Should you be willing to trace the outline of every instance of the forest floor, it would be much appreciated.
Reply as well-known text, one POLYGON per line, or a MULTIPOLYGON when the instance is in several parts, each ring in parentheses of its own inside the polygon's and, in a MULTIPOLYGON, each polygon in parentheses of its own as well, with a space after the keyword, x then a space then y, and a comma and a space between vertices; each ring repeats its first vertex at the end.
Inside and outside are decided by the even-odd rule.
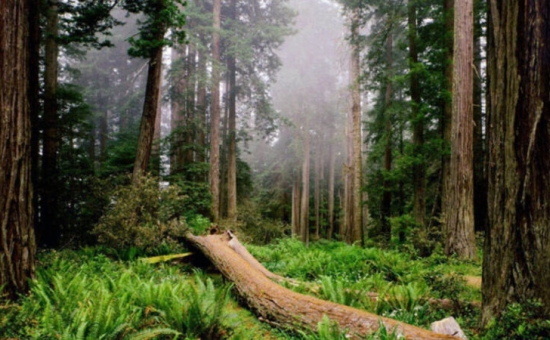
MULTIPOLYGON (((75 339, 160 339, 177 337, 183 339, 345 339, 345 332, 327 320, 319 324, 318 329, 307 332, 294 332, 274 327, 260 321, 247 309, 240 305, 231 291, 232 285, 217 274, 199 270, 191 264, 179 262, 149 264, 137 259, 120 260, 106 255, 105 248, 86 248, 82 250, 41 253, 36 280, 32 284, 32 293, 15 304, 0 301, 0 339, 41 339, 52 338, 75 339)), ((307 248, 296 239, 283 239, 266 246, 247 245, 248 250, 271 271, 304 283, 287 287, 301 293, 362 309, 428 329, 431 323, 452 315, 459 323, 469 339, 491 339, 491 336, 481 336, 478 329, 479 311, 472 302, 481 301, 481 264, 477 262, 463 262, 453 257, 448 258, 436 250, 430 257, 420 258, 413 252, 351 246, 338 242, 319 241, 307 248), (442 309, 430 303, 430 299, 449 299, 452 303, 449 308, 442 309), (368 292, 376 293, 380 298, 375 302, 369 297, 368 292)), ((379 333, 368 337, 374 339, 393 339, 396 335, 379 333)))

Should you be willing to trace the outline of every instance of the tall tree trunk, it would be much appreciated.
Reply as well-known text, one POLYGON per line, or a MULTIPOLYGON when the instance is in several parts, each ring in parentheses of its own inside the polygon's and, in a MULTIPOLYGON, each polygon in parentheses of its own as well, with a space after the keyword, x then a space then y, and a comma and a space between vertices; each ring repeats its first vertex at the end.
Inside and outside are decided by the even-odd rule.
MULTIPOLYGON (((155 125, 158 112, 162 71, 162 46, 158 46, 154 51, 149 61, 148 72, 143 113, 141 121, 136 158, 134 164, 133 175, 132 179, 133 183, 137 183, 140 177, 146 173, 151 155, 155 129, 155 125)), ((161 27, 156 34, 155 39, 161 41, 164 37, 165 29, 161 27)))
POLYGON ((448 255, 455 253, 462 259, 476 259, 473 200, 473 65, 473 0, 455 1, 455 22, 453 80, 453 106, 452 136, 449 191, 446 212, 446 251, 448 255))
POLYGON ((420 113, 421 91, 418 72, 416 70, 416 66, 418 62, 417 41, 417 17, 416 0, 409 0, 408 9, 408 26, 410 70, 410 85, 412 113, 411 117, 413 129, 413 140, 415 160, 413 168, 414 202, 413 214, 416 222, 421 228, 425 228, 425 170, 423 150, 424 138, 424 116, 420 113))
POLYGON ((300 236, 300 215, 301 217, 300 208, 300 201, 301 197, 300 186, 300 179, 298 175, 293 182, 292 189, 292 207, 291 228, 292 236, 300 236))
POLYGON ((335 177, 335 157, 333 149, 332 137, 329 144, 329 167, 328 190, 328 220, 329 228, 327 236, 328 239, 331 240, 334 232, 334 209, 335 183, 334 185, 335 177))
POLYGON ((303 153, 302 176, 302 193, 300 222, 301 238, 304 243, 308 246, 309 244, 309 199, 310 165, 310 143, 309 122, 307 117, 306 122, 303 128, 304 146, 303 144, 304 155, 303 153))
POLYGON ((179 173, 183 170, 183 154, 182 149, 183 145, 183 141, 182 137, 184 125, 183 113, 185 107, 185 103, 183 99, 183 94, 185 94, 187 89, 187 79, 184 65, 184 61, 186 52, 184 46, 173 46, 171 54, 171 94, 170 98, 171 110, 171 125, 172 141, 170 163, 170 173, 173 175, 179 173))
POLYGON ((342 219, 341 235, 346 243, 353 243, 351 233, 353 230, 353 176, 352 161, 353 163, 353 121, 351 112, 348 112, 347 127, 345 132, 346 140, 346 161, 343 165, 343 170, 342 172, 344 181, 343 200, 341 200, 343 214, 342 219))
POLYGON ((550 270, 550 235, 549 231, 550 211, 550 176, 550 159, 547 154, 550 143, 550 81, 550 4, 547 0, 519 1, 502 1, 490 0, 490 19, 491 23, 488 70, 491 89, 491 107, 489 115, 489 160, 488 164, 489 192, 489 224, 485 240, 482 289, 483 297, 482 321, 485 325, 510 303, 538 299, 544 304, 542 318, 550 318, 550 270))
POLYGON ((29 36, 34 37, 28 25, 33 16, 29 17, 30 8, 36 5, 28 0, 3 0, 0 4, 0 84, 0 117, 2 124, 0 132, 0 287, 3 286, 3 292, 8 298, 15 299, 17 295, 28 292, 30 278, 34 277, 35 265, 35 248, 33 198, 31 159, 31 115, 29 101, 33 95, 28 92, 32 88, 28 77, 33 77, 29 69, 29 62, 36 56, 30 51, 29 36))
MULTIPOLYGON (((445 99, 443 105, 443 116, 440 123, 442 136, 446 146, 450 149, 451 141, 452 119, 453 112, 452 109, 452 95, 453 73, 453 65, 454 43, 453 37, 454 31, 454 4, 455 0, 444 0, 445 30, 446 28, 445 53, 446 58, 445 73, 445 89, 449 95, 445 99)), ((445 223, 448 214, 447 211, 449 195, 450 181, 450 154, 444 153, 441 158, 442 166, 441 204, 442 214, 445 223)))
MULTIPOLYGON (((237 90, 236 85, 236 61, 234 55, 229 55, 228 58, 229 86, 230 90, 229 95, 229 120, 228 124, 229 130, 228 161, 228 178, 227 182, 228 206, 228 218, 231 220, 236 220, 237 212, 237 178, 236 174, 237 160, 236 133, 236 94, 237 90)), ((236 21, 236 0, 231 0, 231 19, 236 21)))
POLYGON ((44 77, 44 113, 43 120, 44 124, 43 141, 43 145, 41 199, 42 204, 41 211, 41 215, 40 240, 48 247, 54 247, 58 246, 60 239, 60 231, 58 223, 56 221, 57 212, 55 191, 57 190, 58 172, 58 156, 59 142, 57 92, 58 76, 58 45, 56 40, 58 35, 58 4, 57 0, 52 0, 49 4, 46 16, 45 66, 44 77))
MULTIPOLYGON (((195 130, 196 110, 195 106, 196 84, 197 77, 196 72, 196 52, 194 44, 188 44, 188 54, 186 66, 187 66, 187 87, 185 93, 186 100, 185 121, 186 125, 185 132, 185 140, 184 163, 187 168, 194 162, 194 150, 196 149, 194 144, 195 136, 194 136, 196 129, 195 130)), ((193 178, 189 178, 190 181, 193 178)))
POLYGON ((389 221, 391 213, 391 206, 392 198, 391 183, 388 177, 392 167, 392 124, 393 116, 392 111, 393 95, 392 78, 393 74, 392 70, 393 66, 393 60, 392 56, 393 52, 393 45, 392 32, 388 32, 386 44, 386 69, 387 77, 386 82, 385 105, 385 119, 386 123, 385 130, 385 139, 384 166, 385 173, 383 185, 384 189, 381 204, 381 212, 382 234, 385 240, 390 241, 391 239, 391 227, 389 221))
POLYGON ((351 67, 352 83, 352 109, 353 131, 353 213, 352 242, 360 242, 363 247, 364 243, 363 216, 362 201, 361 203, 362 193, 362 153, 361 155, 362 135, 361 106, 360 91, 360 54, 359 47, 357 42, 359 37, 359 12, 357 11, 353 15, 352 32, 352 36, 353 46, 351 67))
POLYGON ((207 59, 205 53, 200 49, 198 49, 198 58, 197 75, 198 79, 197 84, 197 103, 196 107, 197 113, 197 138, 196 142, 198 151, 197 149, 196 161, 203 164, 206 160, 205 152, 206 148, 207 105, 206 98, 206 63, 207 59))
POLYGON ((219 68, 220 58, 220 24, 221 0, 214 0, 213 5, 213 22, 212 45, 212 55, 213 59, 212 76, 211 124, 210 135, 210 170, 209 174, 210 184, 210 190, 212 198, 211 212, 214 222, 219 219, 220 204, 219 200, 220 166, 219 132, 220 118, 220 72, 219 68))

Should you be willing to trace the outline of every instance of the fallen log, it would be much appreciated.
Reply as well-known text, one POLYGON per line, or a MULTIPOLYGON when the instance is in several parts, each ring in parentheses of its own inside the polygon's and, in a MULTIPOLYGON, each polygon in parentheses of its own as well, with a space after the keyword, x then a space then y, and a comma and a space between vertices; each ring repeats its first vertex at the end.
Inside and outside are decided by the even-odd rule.
POLYGON ((383 325, 389 332, 393 332, 407 339, 459 339, 449 335, 439 334, 397 321, 392 319, 379 316, 368 312, 294 292, 275 283, 263 272, 234 250, 229 244, 234 237, 229 232, 222 235, 196 236, 188 233, 185 237, 189 243, 203 253, 222 274, 225 277, 233 283, 238 294, 251 309, 262 319, 285 328, 307 330, 315 330, 325 315, 333 322, 337 323, 340 329, 347 331, 350 338, 357 338, 374 333, 383 325))

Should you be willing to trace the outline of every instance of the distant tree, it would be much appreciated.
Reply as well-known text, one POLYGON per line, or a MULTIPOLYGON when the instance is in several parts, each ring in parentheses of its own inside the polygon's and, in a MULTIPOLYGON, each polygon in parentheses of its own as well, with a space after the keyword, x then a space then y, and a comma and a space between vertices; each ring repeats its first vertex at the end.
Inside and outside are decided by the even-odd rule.
POLYGON ((360 78, 361 74, 360 65, 360 55, 361 49, 359 41, 359 32, 361 24, 360 17, 360 9, 353 9, 351 15, 351 47, 352 51, 351 62, 351 113, 353 132, 352 152, 353 190, 353 217, 349 220, 354 222, 350 225, 349 242, 359 242, 364 246, 364 241, 362 196, 362 188, 363 184, 362 175, 362 142, 361 97, 361 91, 360 78))
POLYGON ((448 255, 456 253, 462 259, 473 259, 477 257, 475 242, 473 195, 473 0, 455 1, 454 15, 455 19, 453 85, 453 114, 451 144, 450 175, 446 213, 446 225, 445 232, 446 242, 445 250, 448 255))
MULTIPOLYGON (((236 220, 237 210, 237 135, 236 118, 237 110, 236 106, 237 92, 237 84, 236 79, 237 75, 236 64, 236 56, 233 54, 229 54, 227 60, 229 84, 228 131, 228 168, 227 191, 227 196, 228 200, 227 205, 227 215, 229 219, 236 220)), ((234 21, 237 19, 237 0, 230 0, 230 19, 234 21)))
POLYGON ((484 325, 503 311, 506 305, 515 302, 523 303, 529 300, 540 300, 543 304, 544 318, 550 317, 550 270, 550 235, 549 231, 550 211, 550 176, 550 159, 547 154, 550 143, 550 74, 550 3, 544 0, 528 1, 502 1, 490 0, 488 70, 490 90, 490 107, 488 121, 488 132, 489 224, 485 237, 482 293, 483 297, 482 320, 484 325))
POLYGON ((416 4, 417 0, 408 0, 408 27, 409 49, 410 81, 411 107, 411 122, 413 129, 413 142, 415 161, 413 167, 414 203, 413 214, 416 222, 421 228, 425 228, 425 167, 423 154, 424 138, 424 118, 421 112, 421 86, 419 77, 418 64, 417 33, 417 8, 416 4))
POLYGON ((211 84, 211 90, 212 94, 211 107, 210 142, 210 170, 209 174, 210 188, 212 199, 211 211, 214 221, 218 221, 220 210, 219 202, 220 188, 220 180, 219 176, 220 162, 219 150, 220 140, 219 128, 220 122, 220 51, 221 7, 221 0, 214 0, 213 5, 213 22, 212 45, 212 52, 213 66, 211 84))
POLYGON ((159 104, 162 69, 162 52, 164 46, 171 45, 176 41, 182 41, 184 37, 183 29, 184 17, 177 5, 178 0, 149 0, 145 1, 134 0, 124 2, 123 8, 133 13, 142 13, 145 17, 139 28, 140 35, 138 39, 130 38, 131 47, 128 52, 131 56, 147 58, 149 60, 146 90, 135 161, 132 179, 133 183, 138 183, 139 177, 147 172, 152 149, 157 115, 159 111, 159 104), (171 29, 171 38, 167 39, 164 35, 171 29))
POLYGON ((29 279, 34 276, 35 266, 35 249, 33 198, 33 191, 31 175, 31 115, 29 103, 31 85, 29 83, 29 58, 31 57, 29 39, 29 17, 30 7, 36 5, 27 0, 8 0, 0 2, 0 62, 0 117, 2 124, 0 131, 0 253, 0 286, 3 294, 15 299, 19 293, 26 293, 29 287, 29 279))

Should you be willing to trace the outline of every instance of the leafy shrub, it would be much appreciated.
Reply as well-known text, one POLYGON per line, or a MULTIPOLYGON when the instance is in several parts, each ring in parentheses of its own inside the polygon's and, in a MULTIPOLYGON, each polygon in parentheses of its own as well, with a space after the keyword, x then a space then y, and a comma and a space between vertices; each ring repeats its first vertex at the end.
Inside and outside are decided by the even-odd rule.
POLYGON ((111 206, 93 230, 98 236, 99 242, 117 250, 135 247, 149 252, 163 244, 176 245, 175 239, 183 235, 186 228, 185 222, 178 217, 183 213, 185 197, 178 187, 172 186, 161 188, 157 178, 150 176, 142 176, 136 184, 132 185, 119 187, 113 194, 111 206))
POLYGON ((237 222, 226 221, 222 221, 222 224, 228 228, 234 230, 239 231, 241 235, 244 235, 244 241, 251 242, 255 244, 267 244, 277 239, 283 238, 289 229, 288 225, 279 220, 272 220, 263 218, 256 207, 252 202, 247 202, 247 204, 239 206, 237 213, 237 222))
POLYGON ((531 300, 523 304, 513 303, 507 306, 507 308, 502 314, 499 319, 493 321, 489 324, 487 333, 485 335, 484 339, 509 339, 513 340, 530 339, 550 339, 550 320, 542 319, 540 315, 545 315, 543 305, 540 301, 535 301, 531 300))

